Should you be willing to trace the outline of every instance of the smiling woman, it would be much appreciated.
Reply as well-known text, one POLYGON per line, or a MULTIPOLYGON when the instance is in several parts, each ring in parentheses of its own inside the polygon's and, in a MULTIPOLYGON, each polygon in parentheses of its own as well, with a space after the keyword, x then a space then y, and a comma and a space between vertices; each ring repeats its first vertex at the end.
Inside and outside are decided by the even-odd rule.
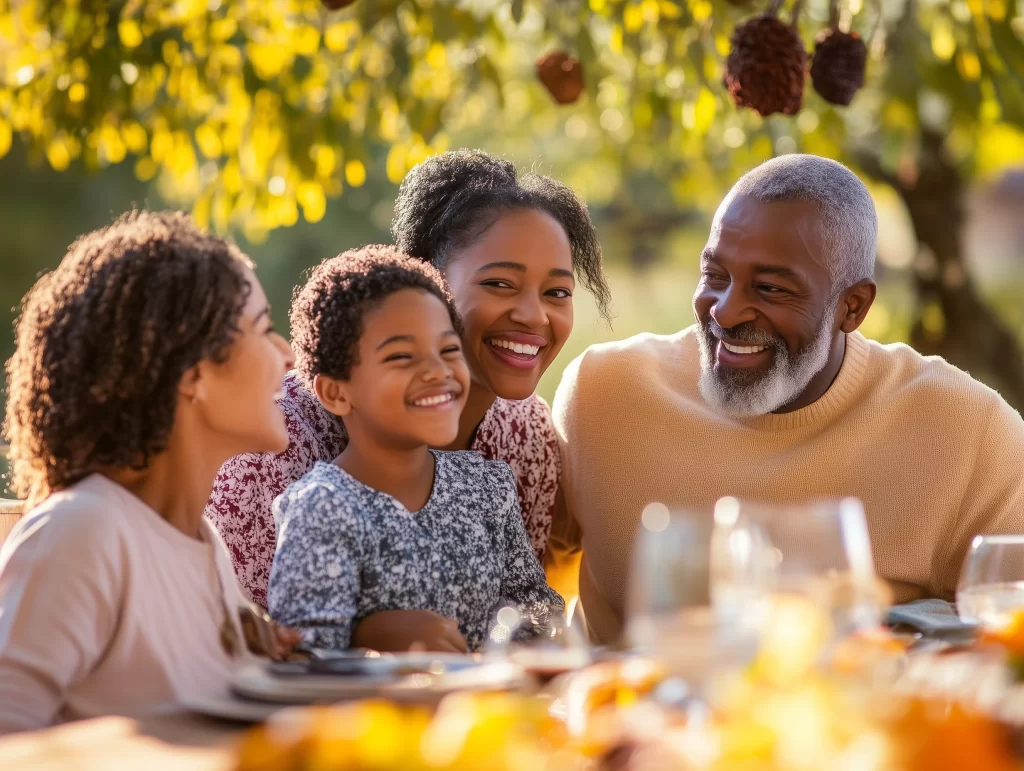
MULTIPOLYGON (((549 537, 560 476, 559 450, 548 405, 534 393, 541 378, 573 330, 573 295, 579 282, 594 294, 601 314, 607 318, 610 296, 603 270, 601 247, 585 204, 569 188, 548 177, 519 173, 513 164, 479 151, 458 150, 430 158, 408 174, 398 196, 393 227, 396 244, 404 253, 435 266, 448 282, 461 320, 464 353, 471 380, 455 437, 433 446, 451 450, 476 450, 483 458, 507 461, 515 477, 523 520, 536 557, 543 557, 549 537)), ((239 578, 256 602, 264 604, 276 537, 271 509, 273 500, 319 461, 333 461, 345 448, 346 438, 342 424, 321 405, 312 391, 293 375, 286 377, 283 403, 291 442, 285 453, 241 456, 227 463, 220 474, 206 512, 230 546, 239 578)))
POLYGON ((17 327, 17 348, 10 362, 5 432, 10 440, 14 490, 35 506, 16 526, 0 552, 0 732, 41 727, 49 722, 110 714, 137 715, 179 708, 190 700, 224 696, 233 667, 248 656, 239 609, 246 606, 223 544, 202 513, 216 471, 227 458, 242 451, 279 451, 287 445, 286 421, 274 398, 292 358, 289 346, 272 328, 267 300, 247 258, 232 245, 204 233, 184 214, 137 212, 75 241, 58 267, 40 279, 24 299, 17 327))

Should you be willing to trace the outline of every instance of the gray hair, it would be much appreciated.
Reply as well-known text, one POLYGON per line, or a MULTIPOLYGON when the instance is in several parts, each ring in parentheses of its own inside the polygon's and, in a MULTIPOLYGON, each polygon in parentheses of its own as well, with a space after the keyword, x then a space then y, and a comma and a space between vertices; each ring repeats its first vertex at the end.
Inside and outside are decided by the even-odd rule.
POLYGON ((830 275, 834 296, 862 280, 872 279, 877 248, 877 216, 873 202, 864 183, 844 165, 833 160, 810 154, 787 154, 770 160, 753 169, 740 178, 722 203, 715 217, 715 229, 733 199, 741 195, 763 203, 799 201, 816 204, 821 213, 822 235, 825 246, 824 258, 830 275))

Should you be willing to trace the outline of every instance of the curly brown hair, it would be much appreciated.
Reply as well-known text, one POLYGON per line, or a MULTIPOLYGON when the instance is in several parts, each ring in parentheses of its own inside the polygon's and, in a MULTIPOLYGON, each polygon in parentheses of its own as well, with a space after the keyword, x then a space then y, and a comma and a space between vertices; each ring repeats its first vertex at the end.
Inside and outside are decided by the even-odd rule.
POLYGON ((403 289, 414 288, 430 292, 445 304, 455 330, 461 333, 461 326, 448 286, 439 272, 429 264, 408 256, 391 245, 367 245, 326 260, 312 269, 306 283, 294 292, 290 315, 292 345, 296 360, 295 368, 305 385, 312 390, 315 376, 321 374, 341 380, 347 380, 358 361, 358 346, 363 330, 363 318, 368 310, 378 305, 388 296, 403 289))
POLYGON ((611 294, 604 271, 601 244, 586 205, 571 188, 550 177, 533 173, 520 173, 513 163, 480 150, 459 149, 428 158, 409 172, 400 186, 391 229, 395 242, 404 252, 443 269, 451 254, 474 243, 495 223, 502 212, 532 210, 546 213, 561 225, 569 240, 573 269, 596 300, 599 312, 606 321, 610 321, 611 294))
POLYGON ((235 246, 201 231, 185 213, 134 211, 120 217, 114 224, 77 238, 57 268, 37 281, 23 300, 16 328, 16 351, 6 366, 8 394, 3 432, 9 440, 13 492, 34 503, 98 470, 119 468, 144 468, 152 457, 164 451, 175 419, 178 387, 186 371, 203 359, 223 360, 238 331, 237 323, 250 292, 244 268, 252 264, 235 246))

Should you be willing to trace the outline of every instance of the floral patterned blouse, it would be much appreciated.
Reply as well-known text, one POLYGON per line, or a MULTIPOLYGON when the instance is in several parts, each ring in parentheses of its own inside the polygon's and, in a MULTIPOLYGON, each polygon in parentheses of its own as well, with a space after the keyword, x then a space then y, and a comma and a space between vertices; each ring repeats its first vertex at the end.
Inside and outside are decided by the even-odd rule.
MULTIPOLYGON (((281 454, 243 454, 229 460, 220 470, 204 513, 219 531, 231 555, 238 580, 252 600, 266 608, 268 583, 277 540, 272 509, 273 502, 287 487, 311 470, 318 461, 334 461, 348 442, 341 421, 322 407, 315 395, 303 385, 294 372, 284 379, 284 395, 280 403, 285 415, 290 444, 281 454)), ((523 401, 496 400, 482 421, 470 448, 487 459, 506 461, 514 473, 524 526, 538 560, 543 557, 551 527, 561 462, 549 406, 537 395, 523 401)))
POLYGON ((565 608, 561 597, 549 587, 523 526, 513 474, 505 463, 484 460, 475 452, 435 452, 434 486, 424 507, 413 514, 392 496, 364 485, 333 463, 320 462, 277 500, 273 509, 279 537, 269 585, 269 612, 278 622, 300 630, 307 645, 333 649, 349 647, 352 628, 368 615, 388 610, 429 610, 456 621, 471 653, 482 647, 496 612, 507 604, 519 609, 521 616, 542 625, 565 608))

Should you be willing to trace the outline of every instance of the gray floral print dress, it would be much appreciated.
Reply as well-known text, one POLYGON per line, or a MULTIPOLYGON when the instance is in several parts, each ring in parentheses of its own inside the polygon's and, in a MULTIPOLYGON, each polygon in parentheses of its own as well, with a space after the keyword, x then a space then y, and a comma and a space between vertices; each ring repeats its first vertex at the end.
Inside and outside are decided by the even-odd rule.
POLYGON ((512 471, 505 462, 485 460, 476 452, 432 452, 435 459, 434 486, 422 510, 412 513, 391 496, 364 485, 333 463, 318 462, 312 470, 287 489, 273 504, 278 538, 268 593, 268 610, 277 622, 302 630, 305 644, 327 648, 348 648, 353 627, 365 617, 380 611, 423 609, 457 620, 471 652, 481 649, 496 611, 505 604, 517 607, 523 616, 542 623, 552 613, 564 612, 563 599, 548 586, 525 530, 512 471))

